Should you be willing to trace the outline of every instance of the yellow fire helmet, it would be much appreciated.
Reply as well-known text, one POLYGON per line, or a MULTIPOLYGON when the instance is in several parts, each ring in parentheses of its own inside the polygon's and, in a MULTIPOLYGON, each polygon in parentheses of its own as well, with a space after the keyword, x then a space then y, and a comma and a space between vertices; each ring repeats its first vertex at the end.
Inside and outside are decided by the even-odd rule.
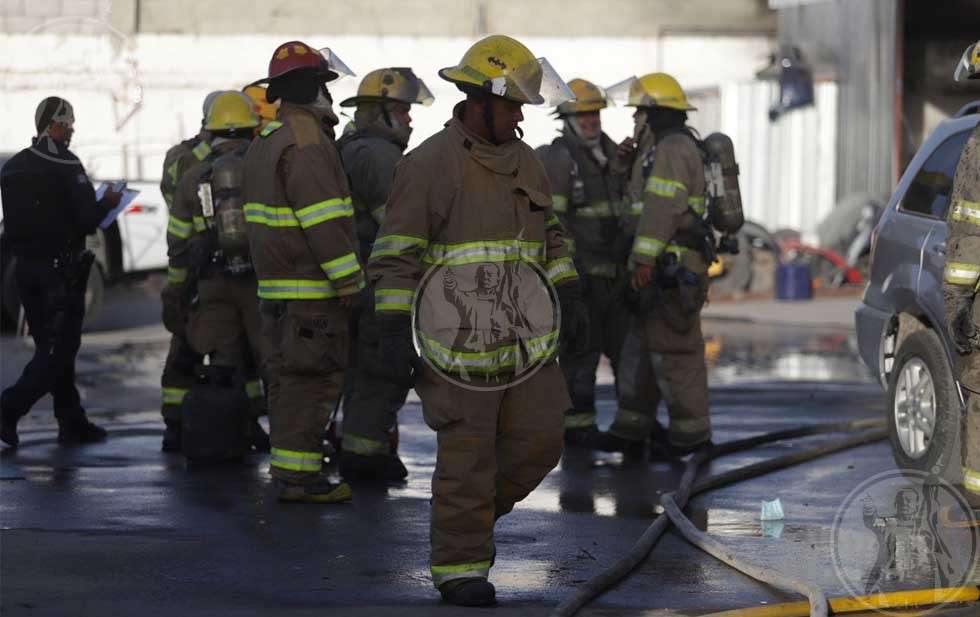
POLYGON ((693 111, 697 109, 690 104, 682 88, 675 78, 665 73, 651 73, 638 78, 634 76, 607 88, 607 97, 617 100, 624 100, 626 106, 639 107, 662 107, 684 111, 693 111))
POLYGON ((511 37, 500 35, 492 35, 477 42, 468 49, 457 66, 440 69, 439 76, 464 90, 475 89, 523 104, 556 106, 574 98, 574 94, 545 58, 536 58, 526 46, 511 37))
POLYGON ((272 103, 268 102, 266 95, 266 87, 259 85, 249 85, 244 88, 243 92, 253 103, 255 110, 263 124, 269 121, 276 119, 279 106, 279 101, 272 103))
POLYGON ((575 96, 575 100, 565 102, 557 106, 555 113, 558 117, 583 113, 595 112, 605 108, 609 105, 609 101, 604 90, 591 82, 578 78, 568 81, 568 86, 575 96))
POLYGON ((980 41, 977 41, 966 49, 954 72, 954 80, 958 82, 970 79, 980 79, 980 41))
POLYGON ((260 125, 260 119, 250 98, 238 91, 224 91, 215 98, 208 111, 204 129, 212 131, 230 130, 256 127, 260 125))
POLYGON ((361 103, 376 102, 397 102, 427 106, 433 104, 434 96, 422 80, 416 76, 411 68, 399 67, 392 67, 374 70, 367 74, 359 85, 356 96, 348 98, 339 104, 343 107, 352 107, 361 103))

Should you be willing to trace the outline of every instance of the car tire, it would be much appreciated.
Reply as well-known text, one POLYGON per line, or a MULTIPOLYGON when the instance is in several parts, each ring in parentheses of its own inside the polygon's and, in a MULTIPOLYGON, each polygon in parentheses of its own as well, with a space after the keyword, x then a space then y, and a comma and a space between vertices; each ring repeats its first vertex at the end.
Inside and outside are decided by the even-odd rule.
POLYGON ((939 336, 929 328, 912 333, 901 343, 890 375, 886 410, 890 442, 895 461, 899 469, 930 474, 955 484, 962 481, 960 441, 962 407, 950 364, 939 336), (931 434, 921 428, 930 421, 932 425, 931 434))

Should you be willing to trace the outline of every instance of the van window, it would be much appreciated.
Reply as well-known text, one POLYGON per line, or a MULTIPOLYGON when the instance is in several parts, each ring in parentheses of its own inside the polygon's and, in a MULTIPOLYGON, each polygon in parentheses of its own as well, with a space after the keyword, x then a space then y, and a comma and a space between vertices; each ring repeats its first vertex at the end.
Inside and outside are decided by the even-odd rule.
POLYGON ((904 211, 944 219, 952 190, 954 176, 961 154, 972 131, 962 131, 951 136, 939 145, 926 160, 910 184, 900 207, 904 211))

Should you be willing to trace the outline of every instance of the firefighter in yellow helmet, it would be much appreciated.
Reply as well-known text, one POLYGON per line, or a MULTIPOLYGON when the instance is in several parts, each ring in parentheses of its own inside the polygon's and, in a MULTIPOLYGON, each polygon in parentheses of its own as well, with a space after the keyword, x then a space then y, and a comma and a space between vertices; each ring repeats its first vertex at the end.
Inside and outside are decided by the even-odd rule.
POLYGON ((629 261, 633 269, 630 283, 634 315, 620 358, 618 377, 618 413, 603 442, 604 450, 641 450, 648 437, 654 436, 653 454, 673 458, 710 444, 711 434, 708 404, 708 388, 700 314, 707 293, 707 271, 714 249, 714 237, 703 222, 706 187, 702 156, 695 134, 686 125, 687 113, 694 110, 676 79, 662 72, 628 80, 610 89, 624 93, 627 105, 636 107, 634 141, 633 161, 629 181, 629 196, 640 211, 629 261), (656 411, 661 400, 666 403, 670 422, 665 436, 656 421, 656 411))
MULTIPOLYGON (((249 257, 241 193, 244 154, 260 123, 251 99, 242 93, 229 90, 216 95, 207 113, 204 127, 211 137, 209 154, 184 174, 178 185, 171 214, 171 223, 183 231, 168 235, 169 272, 178 274, 173 283, 183 298, 193 299, 186 316, 186 337, 195 354, 209 358, 209 364, 241 375, 245 391, 229 394, 228 404, 242 403, 242 413, 249 416, 250 441, 258 450, 269 451, 268 437, 256 419, 266 410, 257 368, 261 363, 258 306, 255 277, 249 257)), ((185 401, 183 414, 195 414, 185 401)))
POLYGON ((252 84, 245 87, 242 91, 254 104, 256 113, 260 119, 259 132, 263 129, 272 121, 276 119, 279 107, 278 101, 273 103, 268 101, 266 97, 267 87, 263 85, 252 84))
MULTIPOLYGON (((393 181, 395 167, 407 146, 412 129, 411 106, 430 105, 434 99, 426 85, 409 67, 379 68, 367 74, 360 84, 356 95, 339 103, 343 107, 356 107, 354 121, 348 124, 338 144, 345 170, 350 183, 361 257, 365 262, 369 257, 379 228, 384 219, 385 207, 393 181)), ((405 401, 409 388, 383 377, 385 359, 378 356, 378 323, 373 304, 373 289, 367 288, 362 306, 356 308, 352 320, 355 344, 355 364, 348 370, 345 381, 343 441, 339 461, 341 473, 346 480, 394 482, 405 479, 408 472, 392 446, 391 434, 397 434, 397 413, 405 401)))
POLYGON ((553 212, 551 190, 544 168, 519 136, 523 105, 558 104, 572 95, 545 59, 537 59, 522 43, 505 36, 490 36, 473 45, 458 64, 438 72, 465 94, 446 127, 406 155, 396 167, 394 183, 369 265, 380 332, 379 351, 393 380, 415 388, 421 398, 426 423, 437 432, 438 452, 432 486, 431 567, 432 580, 446 601, 460 605, 485 605, 495 602, 495 588, 486 580, 495 557, 493 524, 532 491, 558 461, 562 448, 563 414, 569 405, 564 380, 554 358, 558 336, 554 287, 561 302, 561 327, 570 345, 587 329, 587 313, 577 296, 577 274, 565 246, 562 226, 553 212), (542 326, 529 322, 521 303, 537 297, 542 326), (537 370, 518 374, 531 362, 537 370), (419 341, 420 361, 412 335, 419 341))
MULTIPOLYGON (((172 336, 161 379, 162 402, 161 411, 166 426, 161 449, 166 452, 178 452, 182 449, 180 407, 184 397, 195 381, 194 368, 202 359, 191 347, 186 338, 186 323, 190 299, 186 294, 186 271, 181 268, 170 268, 168 272, 168 282, 161 294, 164 324, 172 336)), ((164 158, 160 188, 170 213, 167 235, 168 242, 185 240, 191 229, 191 221, 177 218, 173 215, 174 197, 181 179, 188 170, 202 161, 210 154, 210 134, 205 128, 206 120, 210 106, 221 91, 212 91, 203 100, 201 127, 197 135, 179 143, 168 150, 164 158)))
MULTIPOLYGON (((948 328, 959 355, 957 365, 958 377, 967 398, 966 410, 963 416, 961 440, 964 493, 974 508, 980 508, 980 353, 978 349, 980 345, 980 305, 976 301, 976 292, 980 278, 980 124, 974 130, 964 149, 955 172, 950 205, 947 215, 949 253, 946 258, 943 287, 948 328)), ((954 80, 959 81, 980 79, 980 40, 966 49, 954 72, 954 80)))
POLYGON ((258 282, 271 441, 270 471, 276 481, 279 500, 323 504, 350 500, 350 486, 331 482, 323 472, 322 433, 340 395, 348 359, 348 328, 351 301, 365 285, 358 255, 348 183, 333 139, 337 121, 327 84, 351 70, 328 49, 318 50, 300 41, 289 41, 276 48, 269 63, 267 100, 282 100, 276 121, 270 122, 252 143, 246 155, 243 193, 251 259, 258 282))
POLYGON ((620 164, 616 144, 602 130, 600 111, 609 105, 605 91, 584 79, 573 79, 568 84, 576 99, 557 106, 555 114, 563 121, 562 134, 550 144, 537 150, 551 181, 554 210, 569 234, 569 244, 580 278, 580 284, 590 315, 592 349, 578 353, 565 352, 559 360, 568 385, 573 406, 565 413, 565 442, 571 445, 594 446, 598 435, 595 419, 595 374, 602 353, 609 358, 615 373, 629 320, 629 312, 621 300, 626 283, 626 256, 620 248, 626 243, 625 229, 636 225, 624 225, 621 219, 632 216, 628 201, 624 199, 627 168, 620 164))

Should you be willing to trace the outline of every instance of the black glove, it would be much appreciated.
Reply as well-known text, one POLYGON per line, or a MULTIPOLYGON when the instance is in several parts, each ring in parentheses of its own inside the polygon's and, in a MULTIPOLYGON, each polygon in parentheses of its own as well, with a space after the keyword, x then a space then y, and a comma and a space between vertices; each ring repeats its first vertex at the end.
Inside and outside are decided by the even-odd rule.
POLYGON ((584 353, 591 350, 590 321, 588 308, 582 299, 578 284, 564 284, 557 289, 561 312, 561 329, 560 338, 563 351, 574 353, 584 353))
POLYGON ((382 376, 397 384, 406 388, 413 387, 415 378, 421 371, 421 361, 414 348, 411 326, 411 317, 407 315, 384 315, 378 317, 379 327, 379 334, 378 351, 381 362, 379 368, 382 376))
POLYGON ((977 329, 972 320, 972 300, 968 298, 964 298, 955 308, 949 326, 949 330, 950 334, 958 353, 962 355, 967 355, 973 352, 977 345, 979 338, 977 329))

